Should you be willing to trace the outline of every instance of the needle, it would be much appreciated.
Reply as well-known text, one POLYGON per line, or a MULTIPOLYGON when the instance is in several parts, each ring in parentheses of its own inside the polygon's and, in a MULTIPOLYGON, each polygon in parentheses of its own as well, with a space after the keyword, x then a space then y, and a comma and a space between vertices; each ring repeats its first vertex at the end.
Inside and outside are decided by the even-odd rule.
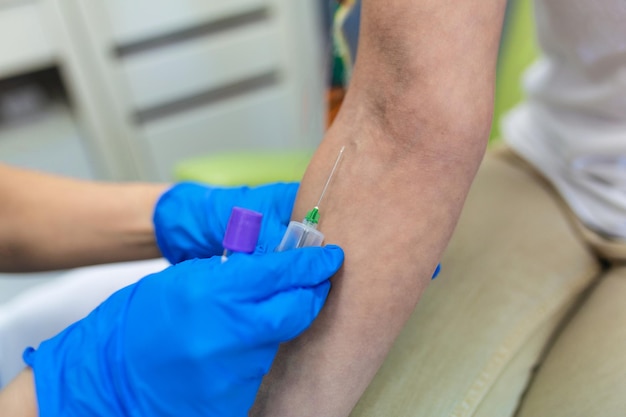
POLYGON ((324 187, 317 204, 316 205, 318 208, 324 196, 333 176, 342 157, 343 153, 345 149, 344 145, 341 149, 337 158, 330 174, 324 187))

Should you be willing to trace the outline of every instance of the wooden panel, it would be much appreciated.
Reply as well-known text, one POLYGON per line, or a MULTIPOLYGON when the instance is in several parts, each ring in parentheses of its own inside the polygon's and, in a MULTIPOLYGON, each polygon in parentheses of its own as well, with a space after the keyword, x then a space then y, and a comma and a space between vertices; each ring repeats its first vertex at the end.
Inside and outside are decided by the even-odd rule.
POLYGON ((11 3, 0 7, 0 77, 5 77, 22 72, 40 68, 51 63, 54 59, 55 53, 53 45, 50 41, 50 35, 45 32, 45 27, 38 4, 32 3, 11 3))
POLYGON ((140 110, 155 107, 192 96, 242 80, 277 70, 280 64, 279 37, 278 29, 268 22, 259 22, 234 31, 212 36, 202 37, 124 57, 121 68, 122 76, 128 84, 131 105, 140 110))
POLYGON ((166 180, 171 178, 174 165, 182 159, 194 156, 207 155, 216 152, 259 149, 264 150, 277 149, 284 150, 298 148, 301 142, 296 136, 298 130, 293 115, 293 108, 288 101, 289 95, 284 88, 275 86, 244 96, 235 98, 215 105, 211 105, 147 124, 143 129, 143 135, 148 149, 152 156, 157 174, 155 179, 166 180))
POLYGON ((113 40, 119 45, 142 41, 154 37, 161 36, 212 21, 227 18, 262 7, 268 2, 264 0, 127 0, 103 0, 109 15, 113 40))

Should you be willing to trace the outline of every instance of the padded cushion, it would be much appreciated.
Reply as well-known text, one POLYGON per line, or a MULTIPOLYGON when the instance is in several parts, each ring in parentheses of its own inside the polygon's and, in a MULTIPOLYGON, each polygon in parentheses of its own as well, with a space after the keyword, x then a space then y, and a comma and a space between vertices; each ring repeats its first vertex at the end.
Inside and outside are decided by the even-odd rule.
POLYGON ((540 360, 545 347, 567 311, 574 306, 579 296, 599 274, 599 265, 568 224, 557 201, 542 183, 501 154, 488 153, 470 193, 459 224, 442 262, 442 273, 429 287, 383 365, 352 413, 352 417, 389 416, 455 416, 511 416, 516 408, 533 369, 540 360))
POLYGON ((285 182, 300 181, 311 158, 312 152, 300 151, 302 152, 260 152, 256 153, 242 152, 224 153, 187 159, 176 166, 174 176, 177 181, 196 181, 208 183, 215 185, 231 186, 248 185, 252 186, 275 182, 285 182))
POLYGON ((626 266, 611 269, 591 294, 557 340, 539 371, 524 401, 519 417, 587 417, 591 416, 606 417, 623 417, 626 413, 626 301, 626 266))

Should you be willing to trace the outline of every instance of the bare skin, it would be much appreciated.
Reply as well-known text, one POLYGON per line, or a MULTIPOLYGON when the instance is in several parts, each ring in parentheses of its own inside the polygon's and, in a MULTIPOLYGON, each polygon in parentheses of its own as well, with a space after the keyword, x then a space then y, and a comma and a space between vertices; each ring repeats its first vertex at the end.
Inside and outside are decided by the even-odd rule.
POLYGON ((161 184, 133 183, 103 183, 84 181, 38 173, 7 166, 0 165, 0 193, 2 200, 0 207, 0 272, 22 272, 57 269, 111 262, 153 258, 161 256, 155 240, 152 222, 152 213, 158 197, 165 191, 166 186, 161 184))
POLYGON ((259 392, 251 416, 310 416, 343 417, 348 415, 370 382, 426 287, 454 229, 467 193, 486 147, 491 120, 497 51, 505 4, 502 0, 441 2, 437 0, 412 1, 364 0, 359 55, 347 97, 337 118, 314 157, 304 177, 296 203, 294 218, 300 220, 316 202, 340 148, 346 146, 343 160, 320 209, 321 216, 320 229, 325 233, 327 242, 341 245, 347 255, 343 268, 333 279, 333 286, 325 308, 309 330, 295 340, 282 347, 259 392))
POLYGON ((38 417, 38 412, 37 403, 35 394, 33 373, 31 369, 26 369, 17 377, 4 389, 0 393, 0 408, 3 416, 10 417, 38 417))

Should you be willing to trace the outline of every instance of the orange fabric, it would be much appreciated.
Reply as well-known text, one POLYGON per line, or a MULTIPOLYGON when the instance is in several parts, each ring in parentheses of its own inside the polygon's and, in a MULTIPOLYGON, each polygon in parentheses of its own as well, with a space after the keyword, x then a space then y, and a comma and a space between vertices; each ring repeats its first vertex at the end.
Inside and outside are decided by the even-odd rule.
POLYGON ((331 126, 334 120, 338 113, 346 93, 345 89, 341 87, 331 87, 327 92, 327 104, 328 111, 327 124, 327 128, 331 126))

